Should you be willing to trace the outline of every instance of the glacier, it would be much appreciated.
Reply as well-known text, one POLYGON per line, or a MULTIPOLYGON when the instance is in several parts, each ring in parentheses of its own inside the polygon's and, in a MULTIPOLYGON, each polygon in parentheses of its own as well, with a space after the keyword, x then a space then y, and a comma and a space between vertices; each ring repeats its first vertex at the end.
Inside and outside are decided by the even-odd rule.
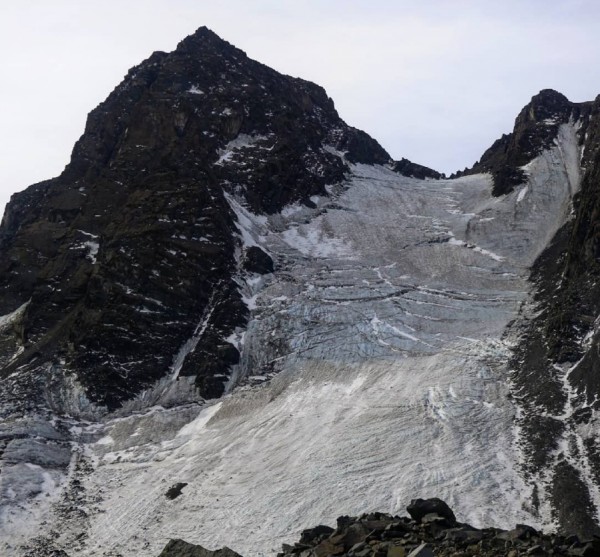
POLYGON ((355 164, 345 182, 329 188, 329 196, 314 196, 315 207, 293 205, 274 215, 254 215, 233 195, 227 199, 237 215, 240 245, 258 245, 275 259, 277 271, 270 275, 239 275, 239 284, 252 316, 248 326, 231 337, 242 353, 224 399, 202 403, 187 396, 194 387, 175 373, 124 411, 88 419, 60 418, 73 446, 67 475, 28 469, 43 485, 35 499, 20 498, 14 488, 27 464, 1 475, 3 506, 0 534, 5 555, 30 542, 32 529, 81 556, 131 555, 156 556, 171 537, 213 548, 225 545, 248 557, 275 554, 283 542, 294 542, 301 530, 318 523, 333 524, 338 515, 376 511, 400 513, 412 497, 440 496, 455 510, 458 519, 479 526, 513 527, 516 521, 547 528, 555 525, 548 504, 535 509, 531 504, 532 485, 522 479, 516 418, 519 403, 511 396, 508 363, 513 339, 509 326, 531 295, 530 266, 571 214, 571 201, 579 186, 579 150, 575 123, 561 125, 555 145, 524 167, 528 183, 509 194, 493 198, 491 177, 485 173, 451 180, 419 180, 399 175, 384 166, 355 164), (78 512, 65 513, 59 499, 76 486, 79 494, 74 503, 78 512), (188 483, 178 498, 169 501, 164 493, 176 482, 188 483))

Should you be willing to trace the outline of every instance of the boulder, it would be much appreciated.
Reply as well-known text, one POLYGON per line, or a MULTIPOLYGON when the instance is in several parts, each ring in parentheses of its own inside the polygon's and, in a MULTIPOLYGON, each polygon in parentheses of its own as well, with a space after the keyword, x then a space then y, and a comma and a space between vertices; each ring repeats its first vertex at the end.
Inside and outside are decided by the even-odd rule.
POLYGON ((199 545, 191 544, 179 539, 170 540, 158 557, 242 557, 232 550, 226 547, 218 550, 209 550, 199 545))
POLYGON ((324 525, 319 525, 314 528, 308 529, 303 531, 301 535, 300 542, 302 544, 308 545, 318 539, 331 535, 334 531, 334 529, 328 526, 324 525))
POLYGON ((187 486, 188 484, 184 482, 178 482, 169 488, 165 494, 167 498, 172 500, 175 499, 181 495, 182 493, 183 488, 187 486))
POLYGON ((405 557, 406 553, 405 548, 401 546, 390 546, 387 551, 387 557, 405 557))
POLYGON ((325 557, 338 555, 342 555, 345 551, 343 544, 334 543, 331 539, 324 539, 314 550, 314 554, 317 557, 325 557))
POLYGON ((448 520, 452 524, 456 523, 456 519, 454 513, 445 502, 438 498, 431 498, 429 499, 415 499, 408 505, 407 510, 413 520, 420 523, 426 515, 434 513, 448 520))

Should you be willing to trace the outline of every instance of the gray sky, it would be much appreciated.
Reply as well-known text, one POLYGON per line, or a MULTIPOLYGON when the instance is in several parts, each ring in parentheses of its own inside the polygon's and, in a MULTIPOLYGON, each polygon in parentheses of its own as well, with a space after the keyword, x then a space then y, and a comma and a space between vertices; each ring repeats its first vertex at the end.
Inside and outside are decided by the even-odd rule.
POLYGON ((574 101, 592 100, 600 91, 599 43, 600 3, 595 0, 418 0, 111 0, 0 0, 0 210, 12 192, 60 173, 69 158, 72 146, 83 130, 87 113, 107 96, 131 67, 157 50, 173 50, 177 42, 203 24, 256 59, 284 73, 315 81, 326 88, 344 120, 375 137, 396 158, 404 157, 448 173, 472 164, 501 133, 510 131, 519 109, 542 88, 555 88, 574 101))

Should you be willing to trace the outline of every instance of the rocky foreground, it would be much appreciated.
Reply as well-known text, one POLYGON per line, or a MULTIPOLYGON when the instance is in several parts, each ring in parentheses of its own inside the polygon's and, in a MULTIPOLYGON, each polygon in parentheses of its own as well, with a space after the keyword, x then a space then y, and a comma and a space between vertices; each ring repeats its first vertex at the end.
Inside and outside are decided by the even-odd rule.
MULTIPOLYGON (((545 534, 529 526, 518 524, 511 530, 492 528, 477 529, 465 523, 458 522, 449 506, 442 499, 414 499, 407 508, 410 517, 402 517, 376 512, 355 517, 343 516, 337 519, 337 528, 320 525, 302 532, 300 540, 292 546, 285 543, 277 557, 326 557, 333 556, 364 557, 421 557, 468 556, 472 555, 517 557, 521 555, 600 556, 600 536, 585 541, 574 535, 545 534)), ((158 557, 240 557, 237 553, 227 547, 214 551, 179 540, 171 540, 158 557)))

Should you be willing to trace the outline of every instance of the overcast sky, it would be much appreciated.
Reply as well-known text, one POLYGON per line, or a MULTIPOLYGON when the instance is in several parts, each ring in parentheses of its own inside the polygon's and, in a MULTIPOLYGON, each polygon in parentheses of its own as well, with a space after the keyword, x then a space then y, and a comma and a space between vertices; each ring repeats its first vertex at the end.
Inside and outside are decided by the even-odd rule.
POLYGON ((396 159, 403 157, 448 173, 472 164, 499 135, 510 131, 518 111, 542 88, 555 88, 574 101, 592 100, 600 91, 600 34, 600 3, 596 0, 417 0, 0 0, 0 211, 12 192, 59 174, 68 161, 72 146, 83 130, 87 113, 107 96, 131 67, 157 50, 171 51, 183 37, 204 24, 252 57, 284 73, 315 81, 325 87, 343 119, 375 137, 396 159))

